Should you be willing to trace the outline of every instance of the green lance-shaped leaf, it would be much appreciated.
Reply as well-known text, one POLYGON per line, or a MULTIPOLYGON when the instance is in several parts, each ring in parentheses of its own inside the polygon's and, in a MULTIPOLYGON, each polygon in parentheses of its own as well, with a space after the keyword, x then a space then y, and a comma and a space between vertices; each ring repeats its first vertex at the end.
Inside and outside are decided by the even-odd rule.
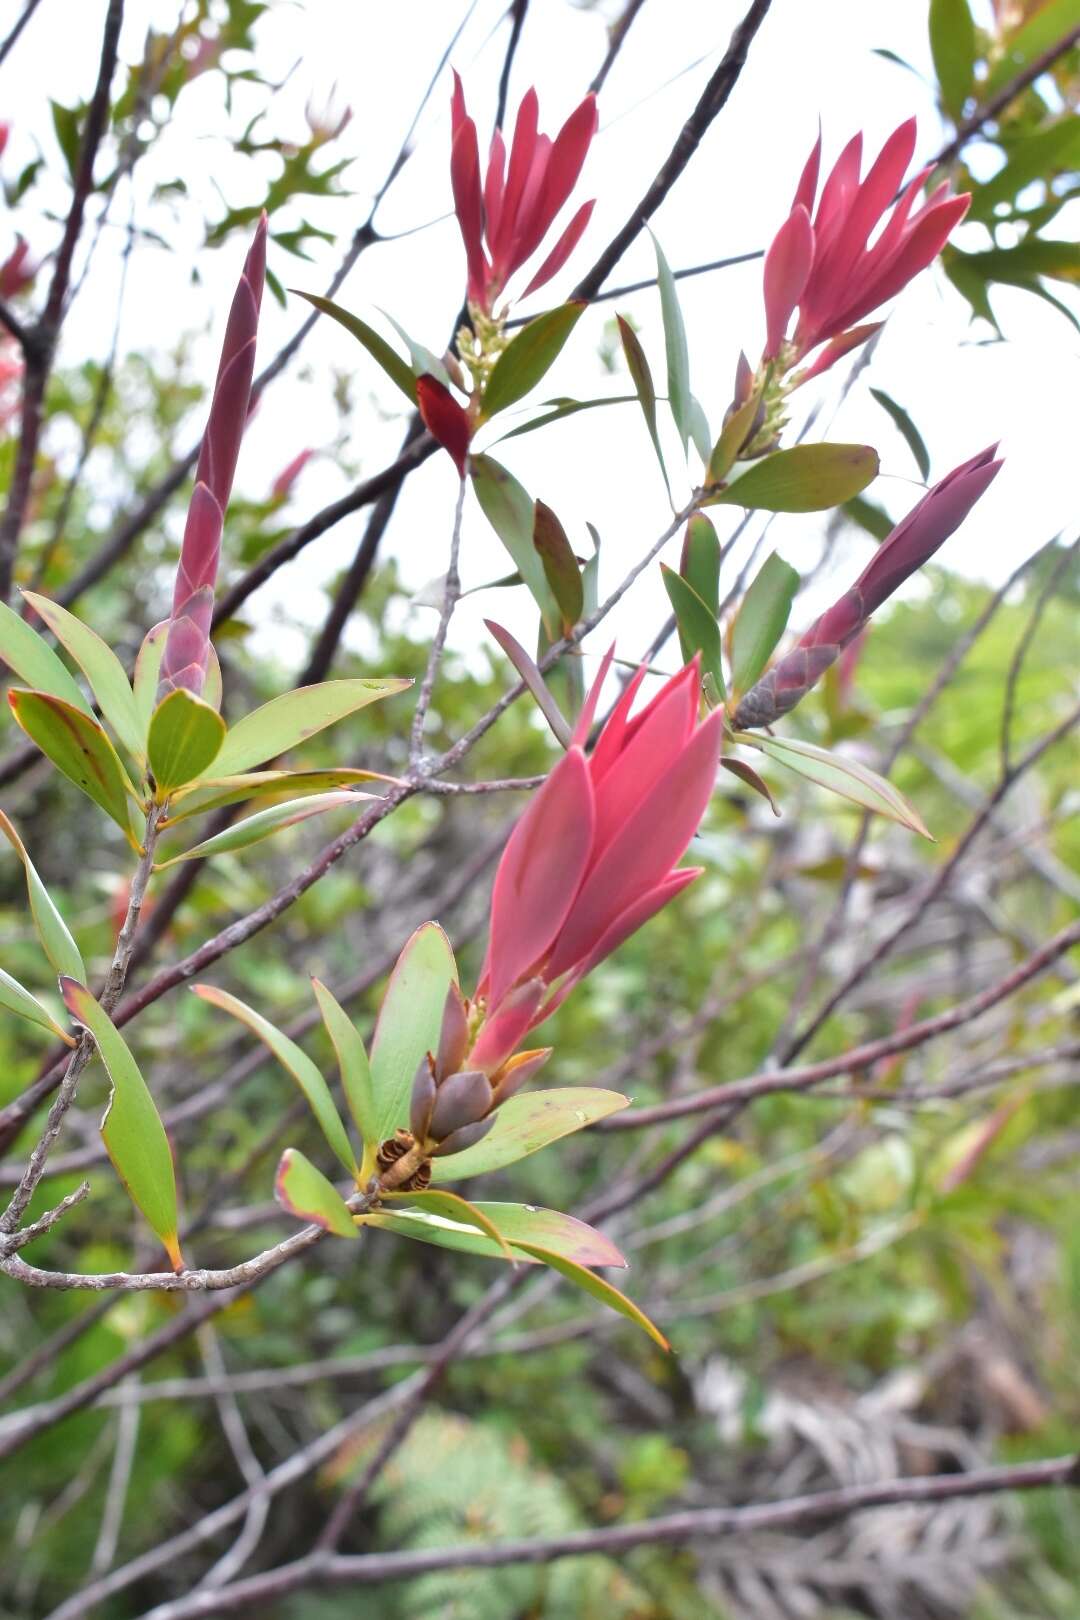
POLYGON ((646 424, 660 467, 670 501, 670 485, 659 436, 656 407, 657 397, 651 371, 643 349, 635 331, 623 317, 617 314, 616 318, 621 342, 628 369, 636 390, 646 424))
POLYGON ((192 986, 194 993, 207 1002, 222 1009, 246 1025, 269 1049, 300 1087, 330 1147, 352 1177, 356 1176, 358 1168, 347 1133, 325 1080, 312 1061, 296 1043, 248 1005, 229 993, 206 984, 192 986))
POLYGON ((695 513, 688 521, 684 542, 680 571, 715 619, 719 613, 719 582, 721 559, 721 545, 711 520, 702 513, 695 513))
POLYGON ((662 578, 676 618, 683 660, 688 662, 697 651, 701 653, 703 674, 711 676, 722 699, 725 691, 721 661, 721 637, 717 619, 687 580, 661 563, 662 578))
POLYGON ((672 1349, 670 1343, 661 1331, 637 1305, 613 1285, 586 1268, 549 1249, 522 1242, 519 1246, 558 1272, 586 1292, 640 1327, 667 1353, 672 1349))
POLYGON ((727 476, 734 464, 752 428, 761 400, 761 384, 744 403, 734 410, 724 425, 708 461, 707 477, 709 485, 721 483, 727 476))
POLYGON ((735 620, 732 632, 732 679, 735 690, 745 692, 762 674, 785 629, 800 582, 798 573, 774 552, 770 554, 747 591, 735 620))
POLYGON ((633 402, 638 395, 619 395, 585 400, 579 400, 567 397, 556 398, 544 402, 544 413, 503 434, 492 443, 496 444, 531 433, 550 424, 583 411, 614 405, 633 402))
POLYGON ((653 235, 666 350, 668 393, 670 410, 685 451, 691 434, 692 404, 689 376, 689 357, 686 333, 674 278, 660 245, 653 235))
POLYGON ((346 806, 355 807, 358 800, 368 800, 377 796, 345 790, 340 790, 273 805, 239 821, 221 832, 166 860, 155 863, 154 871, 163 870, 187 860, 208 858, 245 849, 273 835, 279 831, 330 810, 346 806))
POLYGON ((86 987, 68 976, 61 979, 63 998, 73 1018, 91 1033, 113 1086, 110 1101, 101 1125, 101 1133, 110 1158, 127 1191, 164 1246, 175 1270, 182 1271, 184 1264, 179 1245, 176 1187, 172 1154, 157 1108, 129 1048, 106 1014, 86 987))
POLYGON ((535 502, 533 543, 541 558, 547 579, 562 615, 562 631, 567 635, 578 622, 582 615, 584 600, 581 573, 572 547, 560 521, 554 511, 539 499, 535 502))
POLYGON ((69 1046, 77 1044, 40 1002, 6 971, 0 968, 0 1007, 46 1030, 52 1035, 58 1037, 69 1046))
POLYGON ((326 298, 293 289, 289 289, 335 320, 357 339, 412 404, 416 403, 415 377, 410 367, 376 330, 362 320, 326 298))
POLYGON ((518 401, 540 383, 561 351, 586 306, 583 301, 568 303, 538 316, 519 331, 499 357, 492 369, 481 399, 483 418, 489 419, 518 401))
POLYGON ((968 0, 930 0, 929 17, 929 30, 932 58, 944 106, 954 121, 960 120, 966 100, 973 90, 976 55, 976 34, 968 0))
POLYGON ((67 667, 44 638, 17 613, 5 603, 0 602, 0 657, 28 687, 59 698, 87 714, 91 713, 90 706, 67 667))
POLYGON ((136 848, 138 844, 129 803, 127 778, 115 749, 101 726, 80 708, 44 692, 13 688, 8 691, 8 702, 19 726, 63 774, 85 793, 118 824, 136 848))
POLYGON ((370 1066, 362 1039, 351 1020, 327 986, 317 979, 312 979, 312 985, 321 1015, 337 1056, 343 1089, 351 1115, 363 1142, 364 1153, 359 1182, 364 1185, 374 1169, 374 1158, 381 1139, 378 1133, 374 1092, 370 1066))
POLYGON ((513 1258, 536 1262, 536 1250, 553 1253, 581 1265, 626 1267, 626 1260, 606 1236, 573 1217, 542 1207, 497 1202, 467 1203, 444 1193, 404 1193, 400 1196, 411 1207, 400 1209, 383 1206, 357 1218, 363 1223, 381 1227, 428 1243, 494 1258, 508 1257, 476 1217, 482 1217, 494 1225, 514 1251, 513 1258))
POLYGON ((106 719, 123 745, 134 758, 142 759, 144 752, 144 735, 135 698, 122 664, 110 647, 86 624, 58 604, 34 592, 24 590, 22 594, 81 668, 106 719))
POLYGON ((559 1088, 518 1093, 496 1109, 494 1126, 479 1143, 458 1153, 432 1160, 433 1183, 445 1183, 504 1168, 628 1106, 630 1100, 622 1094, 598 1088, 565 1086, 559 1088))
POLYGON ((485 516, 510 555, 538 606, 547 632, 552 642, 560 636, 561 616, 541 558, 533 543, 534 503, 522 485, 498 462, 486 455, 472 455, 469 461, 474 491, 485 516))
MULTIPOLYGON (((1000 203, 1011 204, 1015 210, 1019 193, 1030 184, 1062 170, 1080 169, 1080 121, 1074 116, 1065 115, 1060 120, 1019 139, 1010 139, 1008 160, 994 176, 976 187, 967 218, 986 223, 992 222, 1000 203)), ((1063 203, 1065 195, 1060 192, 1056 194, 1063 203)))
POLYGON ((842 504, 841 511, 847 519, 863 529, 879 541, 885 540, 895 526, 892 520, 884 509, 858 495, 857 496, 842 504))
POLYGON ((711 459, 712 441, 708 420, 703 407, 695 395, 690 395, 689 424, 690 437, 703 464, 707 467, 711 459))
POLYGON ((78 947, 34 866, 18 832, 6 814, 0 811, 0 829, 24 865, 30 906, 37 933, 48 960, 59 974, 67 975, 81 982, 86 979, 86 971, 78 947))
POLYGON ((869 391, 873 398, 888 414, 907 444, 914 458, 922 478, 928 481, 930 472, 930 460, 928 451, 921 435, 907 412, 883 390, 871 386, 869 391))
POLYGON ((457 1194, 436 1190, 383 1195, 392 1201, 402 1196, 423 1211, 438 1217, 476 1228, 494 1244, 498 1253, 513 1264, 517 1263, 518 1257, 511 1248, 500 1228, 482 1206, 474 1204, 457 1194))
POLYGON ((281 1156, 275 1177, 275 1195, 279 1203, 290 1213, 303 1221, 314 1223, 330 1233, 355 1240, 359 1234, 352 1215, 345 1201, 327 1178, 296 1148, 287 1148, 281 1156))
POLYGON ((362 678, 332 681, 297 689, 275 698, 241 719, 230 729, 214 762, 216 776, 231 776, 276 757, 340 720, 370 704, 400 693, 413 684, 409 678, 362 678))
POLYGON ((219 752, 226 734, 225 723, 216 710, 200 698, 179 687, 170 693, 154 711, 149 729, 148 742, 149 762, 157 788, 167 793, 202 776, 219 752))
POLYGON ((746 469, 721 491, 710 498, 710 504, 730 504, 747 508, 783 512, 803 512, 831 509, 860 493, 877 475, 879 464, 877 453, 868 445, 822 444, 798 445, 747 464, 746 469))
POLYGON ((378 772, 343 767, 328 770, 254 772, 222 778, 207 778, 178 790, 171 799, 169 816, 159 824, 164 829, 197 815, 201 815, 230 804, 253 800, 273 803, 326 793, 334 789, 358 786, 363 782, 379 781, 397 786, 401 780, 378 772))
POLYGON ((437 1050, 445 1002, 450 983, 458 983, 457 968, 449 941, 437 923, 429 922, 417 929, 406 943, 391 975, 376 1024, 371 1054, 371 1070, 377 1138, 380 1142, 391 1136, 398 1126, 408 1126, 409 1104, 416 1069, 427 1052, 437 1050))
POLYGON ((856 760, 833 753, 814 744, 790 738, 766 738, 756 734, 737 733, 734 740, 757 749, 816 784, 872 812, 884 816, 933 841, 923 821, 891 783, 856 760))

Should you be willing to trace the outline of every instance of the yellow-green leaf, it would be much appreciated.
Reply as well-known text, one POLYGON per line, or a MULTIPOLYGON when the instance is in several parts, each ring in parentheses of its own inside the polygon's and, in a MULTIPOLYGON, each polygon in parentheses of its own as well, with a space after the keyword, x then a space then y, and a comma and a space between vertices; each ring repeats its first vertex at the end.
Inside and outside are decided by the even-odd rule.
POLYGON ((326 682, 282 694, 241 719, 230 729, 215 762, 217 776, 231 776, 278 756, 327 727, 370 704, 400 693, 412 685, 411 679, 393 678, 372 679, 359 678, 326 682))
POLYGON ((402 1193, 409 1207, 389 1209, 382 1206, 357 1220, 440 1246, 494 1258, 508 1258, 501 1246, 481 1224, 481 1219, 495 1226, 514 1252, 513 1258, 534 1262, 540 1249, 581 1265, 625 1267, 627 1262, 615 1245, 603 1234, 574 1217, 555 1210, 529 1205, 497 1202, 467 1203, 443 1193, 402 1193))
POLYGON ((111 1098, 101 1125, 101 1133, 110 1159, 131 1197, 165 1247, 176 1271, 184 1269, 179 1244, 175 1174, 171 1151, 157 1108, 128 1046, 88 989, 70 977, 63 977, 60 986, 70 1014, 91 1033, 112 1084, 111 1098))
POLYGON ((28 687, 60 698, 87 714, 91 712, 90 706, 67 667, 44 638, 16 612, 5 603, 0 602, 0 657, 28 687))
POLYGON ((80 708, 46 692, 12 688, 8 694, 8 700, 17 723, 61 772, 105 811, 123 830, 133 844, 138 844, 129 804, 127 778, 115 749, 101 726, 80 708))
POLYGON ((389 1138, 398 1126, 407 1126, 412 1086, 417 1067, 427 1052, 437 1050, 445 1002, 450 984, 458 982, 457 968, 449 941, 437 923, 427 922, 415 931, 405 945, 390 978, 377 1021, 371 1052, 371 1068, 377 1140, 389 1138))
POLYGON ((736 733, 735 741, 755 748, 818 785, 870 811, 884 816, 933 841, 932 836, 917 813, 891 783, 858 761, 829 751, 816 745, 792 738, 764 737, 758 734, 736 733))
POLYGON ((879 465, 877 453, 870 446, 819 443, 799 445, 779 451, 747 464, 737 477, 710 498, 710 504, 731 504, 747 508, 783 512, 801 512, 825 510, 841 504, 861 492, 877 475, 879 465))
POLYGON ((327 1178, 296 1148, 288 1148, 283 1153, 275 1176, 275 1197, 287 1211, 303 1221, 314 1223, 328 1232, 345 1238, 356 1239, 359 1235, 354 1219, 345 1201, 327 1178))
POLYGON ((31 860, 18 832, 6 814, 0 811, 0 830, 12 846, 24 866, 31 910, 37 932, 46 956, 57 972, 82 981, 86 979, 86 971, 78 948, 31 860))
POLYGON ((124 668, 111 648, 86 624, 55 602, 34 592, 24 590, 22 594, 81 668, 106 719, 123 745, 134 758, 142 759, 144 750, 144 739, 137 706, 124 668))
POLYGON ((141 737, 145 739, 148 734, 152 716, 156 705, 160 669, 170 622, 165 620, 153 626, 144 638, 136 659, 132 685, 135 704, 138 717, 141 737))
POLYGON ((196 984, 191 989, 203 1000, 218 1007, 243 1023, 264 1043, 296 1082, 305 1096, 330 1147, 350 1174, 356 1176, 358 1168, 347 1133, 325 1080, 312 1061, 295 1042, 247 1004, 225 991, 206 984, 196 984))
POLYGON ((53 1036, 57 1036, 69 1046, 77 1044, 39 1001, 6 971, 0 969, 0 1006, 20 1017, 46 1030, 53 1036))
POLYGON ((245 818, 178 855, 155 864, 155 870, 163 870, 186 860, 203 859, 248 848, 283 829, 330 810, 348 805, 354 808, 358 802, 376 796, 349 791, 336 791, 273 805, 245 818))
POLYGON ((744 692, 757 681, 785 630, 800 580, 797 572, 774 552, 769 555, 747 591, 734 622, 731 645, 732 681, 737 692, 744 692))
POLYGON ((522 1092, 503 1103, 495 1113, 495 1125, 480 1142, 455 1154, 432 1160, 432 1182, 442 1183, 459 1180, 506 1167, 591 1124, 630 1105, 625 1095, 599 1088, 565 1086, 552 1089, 522 1092))
POLYGON ((149 762, 157 788, 166 792, 199 778, 219 753, 226 734, 225 722, 213 707, 184 689, 177 689, 168 694, 154 712, 149 726, 148 747, 149 762))
POLYGON ((670 1352, 671 1345, 662 1332, 638 1306, 618 1289, 591 1271, 558 1253, 532 1244, 522 1243, 520 1247, 555 1270, 582 1289, 641 1328, 666 1352, 670 1352))
POLYGON ((570 302, 537 316, 519 331, 499 357, 491 371, 481 402, 484 418, 490 418, 518 401, 542 380, 559 354, 586 306, 584 302, 570 302))
POLYGON ((348 768, 308 771, 272 771, 243 773, 224 778, 215 776, 184 786, 171 797, 169 815, 160 825, 164 828, 230 804, 253 800, 272 803, 312 796, 336 789, 358 786, 362 782, 380 781, 395 786, 400 785, 399 779, 377 772, 348 768))
POLYGON ((378 1133, 371 1071, 363 1041, 351 1020, 327 986, 317 979, 312 979, 313 990, 326 1028, 337 1055, 343 1090, 354 1122, 361 1136, 364 1147, 364 1159, 360 1181, 365 1183, 374 1166, 374 1153, 381 1140, 378 1133))
POLYGON ((396 1199, 402 1197, 424 1212, 476 1228, 492 1241, 503 1258, 515 1264, 516 1258, 504 1235, 489 1214, 483 1209, 457 1194, 433 1189, 418 1192, 383 1194, 384 1198, 396 1199))

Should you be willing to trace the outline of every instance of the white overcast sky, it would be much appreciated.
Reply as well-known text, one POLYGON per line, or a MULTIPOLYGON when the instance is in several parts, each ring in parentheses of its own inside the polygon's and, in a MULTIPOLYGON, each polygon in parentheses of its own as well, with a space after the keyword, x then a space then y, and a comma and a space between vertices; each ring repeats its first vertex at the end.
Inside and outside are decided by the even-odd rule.
MULTIPOLYGON (((930 447, 933 477, 1000 437, 1007 466, 943 559, 974 576, 995 582, 1056 531, 1076 526, 1077 400, 1080 396, 1080 338, 1061 316, 1036 298, 1001 288, 994 301, 1009 343, 994 343, 935 268, 899 299, 872 365, 834 415, 843 367, 820 385, 829 437, 876 444, 883 475, 868 493, 899 518, 920 494, 910 453, 866 389, 870 381, 907 407, 930 447)), ((782 218, 821 117, 828 159, 858 127, 872 153, 903 117, 919 115, 918 159, 933 153, 945 136, 929 83, 926 6, 919 0, 775 0, 734 95, 653 223, 672 265, 678 267, 763 246, 782 218), (872 54, 884 45, 907 59, 925 78, 872 54)), ((259 27, 262 73, 276 79, 296 67, 272 108, 267 130, 303 138, 305 101, 335 95, 355 113, 336 151, 356 159, 345 176, 354 200, 309 208, 308 217, 347 236, 365 212, 464 6, 457 1, 277 0, 259 27)), ((560 281, 535 297, 533 307, 565 290, 624 220, 669 148, 744 7, 741 0, 647 0, 600 100, 601 124, 578 195, 599 198, 589 231, 560 281)), ((637 408, 619 407, 576 418, 497 451, 531 492, 553 505, 580 550, 589 519, 604 539, 604 593, 667 520, 664 493, 637 408)), ((364 474, 392 459, 404 425, 400 397, 347 335, 325 322, 307 342, 303 366, 273 385, 243 447, 237 488, 257 496, 298 449, 323 445, 334 434, 330 370, 354 366, 360 376, 355 441, 364 474)), ((154 351, 185 329, 205 330, 205 374, 212 375, 227 303, 244 249, 239 239, 200 261, 201 285, 189 276, 200 238, 193 211, 167 227, 172 252, 141 246, 133 258, 121 345, 154 351)), ((11 175, 32 155, 35 136, 53 153, 46 97, 69 102, 90 93, 99 43, 104 0, 44 0, 2 74, 2 113, 14 126, 4 171, 11 175)), ((452 219, 365 253, 338 299, 378 324, 381 305, 429 347, 442 348, 460 298, 465 261, 452 219)), ((763 340, 758 263, 682 283, 694 388, 718 430, 740 347, 756 356, 763 340)), ((184 93, 181 118, 138 172, 137 211, 155 183, 183 173, 193 194, 217 217, 216 185, 233 205, 260 201, 262 180, 229 150, 218 75, 208 75, 184 93)), ((581 11, 566 0, 532 0, 511 86, 511 110, 530 83, 539 89, 542 127, 553 132, 581 95, 605 52, 605 9, 581 11)), ((440 453, 407 482, 387 543, 416 587, 442 571, 456 475, 440 453)), ((448 73, 420 125, 415 153, 377 218, 383 233, 409 231, 448 209, 448 73)), ((664 344, 653 290, 586 316, 541 394, 625 392, 626 378, 606 376, 596 350, 614 306, 633 316, 662 387, 664 344)), ((363 513, 335 529, 252 601, 247 614, 266 626, 282 614, 316 623, 323 607, 318 585, 349 560, 361 534, 363 513)), ((506 34, 505 0, 480 0, 453 56, 482 129, 489 126, 506 34)), ((108 352, 122 233, 107 233, 64 333, 63 361, 108 352)), ((620 650, 631 656, 648 638, 667 605, 651 570, 619 611, 620 650)), ((521 592, 470 597, 454 626, 459 645, 476 641, 484 612, 525 631, 532 616, 521 592)), ((463 535, 466 585, 505 573, 507 559, 471 502, 463 535)), ((797 568, 809 569, 821 547, 822 518, 781 517, 769 538, 797 568)), ((308 467, 289 510, 299 522, 346 487, 342 472, 325 459, 308 467)), ((128 0, 122 52, 136 60, 147 25, 171 29, 179 13, 175 2, 128 0)), ((341 250, 328 247, 308 266, 271 248, 271 264, 285 283, 322 291, 341 250)), ((269 358, 301 316, 265 299, 259 356, 269 358)), ((619 284, 653 272, 647 237, 628 253, 613 279, 619 284)), ((51 238, 29 213, 13 221, 42 250, 51 238)), ((854 536, 838 575, 855 570, 861 541, 854 536)), ((237 105, 250 115, 266 101, 256 90, 237 105)), ((1057 234, 1075 230, 1076 214, 1058 216, 1057 234)), ((974 228, 960 244, 980 246, 985 236, 974 228)))

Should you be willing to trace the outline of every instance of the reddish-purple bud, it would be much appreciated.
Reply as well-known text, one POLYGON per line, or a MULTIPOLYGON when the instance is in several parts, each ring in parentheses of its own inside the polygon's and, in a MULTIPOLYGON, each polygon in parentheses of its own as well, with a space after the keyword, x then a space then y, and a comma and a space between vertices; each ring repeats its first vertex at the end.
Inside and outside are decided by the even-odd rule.
POLYGON ((460 1069, 468 1049, 469 1037, 469 1022, 463 998, 456 983, 451 983, 445 1000, 438 1048, 435 1060, 435 1073, 440 1081, 460 1069))
POLYGON ((262 215, 231 306, 207 424, 200 448, 195 483, 178 565, 170 625, 161 662, 158 692, 159 699, 181 684, 198 696, 209 657, 209 614, 191 605, 196 593, 209 592, 211 610, 219 560, 224 515, 231 491, 240 444, 248 416, 259 311, 264 281, 267 219, 262 215), (182 626, 205 623, 206 646, 193 657, 182 626))
POLYGON ((492 1087, 487 1075, 477 1069, 454 1073, 438 1087, 428 1127, 431 1137, 439 1142, 452 1133, 479 1121, 490 1111, 493 1100, 492 1087))

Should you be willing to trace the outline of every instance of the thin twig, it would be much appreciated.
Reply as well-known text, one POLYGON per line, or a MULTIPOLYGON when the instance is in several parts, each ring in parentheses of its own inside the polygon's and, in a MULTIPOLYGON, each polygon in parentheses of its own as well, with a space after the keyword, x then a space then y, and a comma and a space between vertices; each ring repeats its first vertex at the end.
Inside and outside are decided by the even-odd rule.
POLYGON ((444 579, 442 600, 438 623, 430 648, 413 718, 410 736, 409 759, 410 770, 422 776, 428 774, 421 769, 424 744, 424 726, 429 709, 452 615, 459 599, 461 586, 459 568, 462 519, 467 480, 464 473, 460 480, 453 518, 448 565, 444 579))

